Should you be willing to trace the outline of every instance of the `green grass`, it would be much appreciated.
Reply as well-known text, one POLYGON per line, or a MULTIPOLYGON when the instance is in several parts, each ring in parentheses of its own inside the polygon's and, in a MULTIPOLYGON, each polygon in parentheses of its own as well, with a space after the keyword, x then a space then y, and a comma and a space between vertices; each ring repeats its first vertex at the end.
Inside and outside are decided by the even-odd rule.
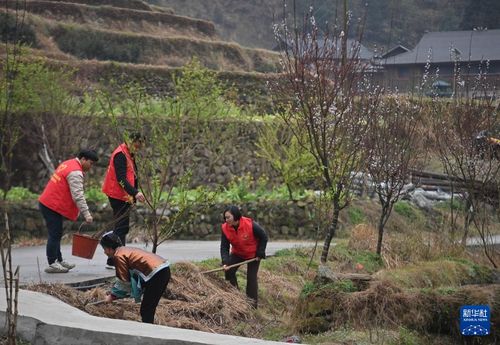
POLYGON ((484 284, 491 283, 493 279, 493 270, 488 267, 475 264, 466 260, 457 260, 444 259, 440 260, 418 263, 400 268, 382 271, 378 275, 378 279, 388 280, 397 285, 403 288, 442 289, 439 293, 445 294, 446 292, 450 293, 452 288, 466 284, 484 284))
POLYGON ((420 210, 415 206, 406 201, 398 201, 398 202, 394 204, 394 211, 400 215, 404 217, 413 222, 422 222, 425 218, 421 210, 420 210))
POLYGON ((312 294, 318 293, 323 294, 332 295, 336 293, 343 292, 348 293, 358 291, 352 280, 339 280, 334 282, 326 284, 317 284, 313 282, 307 282, 306 281, 300 295, 302 299, 312 294))
POLYGON ((356 207, 351 207, 347 210, 350 221, 351 224, 354 225, 360 224, 365 222, 365 216, 363 212, 360 208, 356 207))
POLYGON ((346 241, 339 241, 335 246, 331 248, 330 259, 336 262, 347 262, 354 266, 358 263, 363 265, 365 271, 369 273, 374 273, 383 268, 383 263, 379 255, 374 252, 365 250, 353 250, 347 247, 346 241))

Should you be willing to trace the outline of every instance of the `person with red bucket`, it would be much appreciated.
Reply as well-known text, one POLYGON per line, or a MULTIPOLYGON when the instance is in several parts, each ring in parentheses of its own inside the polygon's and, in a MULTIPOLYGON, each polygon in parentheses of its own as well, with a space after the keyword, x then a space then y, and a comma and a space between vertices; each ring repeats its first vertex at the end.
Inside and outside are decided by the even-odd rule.
POLYGON ((49 266, 45 270, 46 273, 66 273, 71 269, 75 267, 75 265, 64 260, 62 256, 60 247, 63 230, 63 222, 64 218, 75 221, 81 213, 87 223, 92 223, 93 219, 86 201, 84 194, 84 173, 90 170, 94 163, 98 161, 97 153, 93 150, 84 149, 80 151, 76 158, 69 159, 61 163, 54 172, 39 198, 39 207, 48 229, 48 238, 46 246, 46 253, 49 266))

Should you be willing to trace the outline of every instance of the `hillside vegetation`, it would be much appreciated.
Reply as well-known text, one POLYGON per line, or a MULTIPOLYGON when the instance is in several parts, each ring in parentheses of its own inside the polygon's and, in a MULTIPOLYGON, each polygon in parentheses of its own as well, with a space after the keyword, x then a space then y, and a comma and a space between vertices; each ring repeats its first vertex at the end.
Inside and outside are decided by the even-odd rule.
MULTIPOLYGON (((366 23, 363 42, 367 47, 385 50, 399 44, 412 48, 426 31, 470 30, 476 27, 486 27, 490 29, 500 28, 500 2, 495 0, 412 0, 402 1, 372 0, 349 0, 348 5, 354 22, 363 17, 366 9, 366 23)), ((275 44, 272 27, 273 23, 277 23, 281 20, 283 9, 283 1, 277 0, 230 1, 226 0, 147 0, 151 3, 173 8, 177 13, 210 20, 214 22, 223 39, 232 40, 245 45, 271 49, 275 44)), ((296 0, 295 5, 299 16, 313 6, 316 20, 321 26, 327 21, 334 24, 336 13, 341 13, 343 1, 332 1, 322 0, 316 1, 296 0)), ((291 0, 287 1, 289 13, 292 12, 293 4, 291 0)))
MULTIPOLYGON (((148 4, 142 1, 109 0, 103 1, 86 0, 62 1, 33 0, 26 2, 26 14, 22 13, 24 24, 20 31, 21 41, 29 47, 26 56, 43 59, 46 63, 57 69, 69 67, 74 72, 81 95, 87 88, 94 88, 95 84, 108 80, 119 80, 123 82, 137 82, 153 95, 168 94, 172 93, 172 76, 177 69, 195 58, 204 66, 218 72, 218 78, 234 88, 242 102, 269 104, 267 100, 264 73, 277 71, 278 54, 268 50, 247 48, 232 42, 223 41, 216 33, 214 24, 209 21, 174 14, 172 9, 148 4)), ((14 9, 16 2, 11 0, 6 3, 10 10, 0 25, 0 40, 12 40, 15 23, 14 9)), ((0 53, 4 57, 6 47, 2 45, 0 53)), ((6 14, 4 5, 0 10, 2 16, 6 14)))
POLYGON ((97 6, 79 3, 72 3, 45 1, 28 1, 26 5, 27 15, 25 25, 36 35, 31 45, 49 53, 62 53, 78 59, 91 59, 176 67, 182 66, 195 56, 207 67, 214 70, 235 71, 250 71, 267 72, 275 69, 277 54, 260 50, 245 48, 233 43, 223 42, 216 37, 213 24, 209 22, 175 15, 154 10, 133 9, 108 6, 97 6))

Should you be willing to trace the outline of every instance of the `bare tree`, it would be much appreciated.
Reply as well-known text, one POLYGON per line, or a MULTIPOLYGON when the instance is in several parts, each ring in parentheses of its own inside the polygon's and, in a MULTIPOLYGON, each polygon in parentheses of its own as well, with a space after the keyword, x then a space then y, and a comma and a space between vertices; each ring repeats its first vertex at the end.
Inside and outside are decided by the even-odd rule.
POLYGON ((381 104, 367 136, 367 149, 371 152, 367 170, 375 186, 375 190, 381 206, 381 211, 378 224, 377 254, 381 254, 384 229, 386 224, 390 217, 393 206, 404 194, 404 190, 411 168, 419 170, 423 162, 424 154, 421 144, 424 138, 419 130, 421 129, 420 107, 418 101, 413 101, 403 96, 385 97, 381 104))
MULTIPOLYGON (((314 156, 316 168, 322 177, 324 190, 331 198, 333 212, 329 228, 326 233, 321 258, 326 263, 331 241, 336 233, 340 211, 347 206, 350 198, 350 189, 355 173, 361 170, 366 158, 366 151, 362 149, 365 135, 379 103, 380 89, 371 85, 366 63, 359 58, 360 43, 347 40, 350 16, 345 7, 343 31, 335 26, 330 30, 321 31, 310 13, 304 17, 300 29, 295 20, 289 25, 285 6, 282 23, 275 25, 275 33, 282 49, 281 56, 282 76, 273 87, 278 101, 289 105, 290 111, 279 113, 301 145, 314 156)), ((361 28, 356 36, 361 40, 362 32, 361 28)))
MULTIPOLYGON (((488 204, 495 205, 498 209, 498 185, 500 178, 500 162, 493 153, 494 147, 483 144, 478 134, 482 131, 491 131, 499 126, 499 109, 487 99, 478 100, 458 98, 451 103, 447 103, 437 100, 433 101, 430 115, 433 120, 433 138, 446 174, 450 176, 450 184, 454 185, 454 190, 460 190, 464 196, 465 204, 463 208, 464 220, 462 243, 465 247, 470 230, 470 226, 473 224, 483 242, 484 253, 493 266, 498 267, 493 257, 499 253, 495 249, 491 240, 491 229, 489 225, 493 214, 492 209, 488 204), (485 213, 488 209, 489 216, 485 213)), ((452 239, 454 234, 454 229, 452 229, 452 239)))

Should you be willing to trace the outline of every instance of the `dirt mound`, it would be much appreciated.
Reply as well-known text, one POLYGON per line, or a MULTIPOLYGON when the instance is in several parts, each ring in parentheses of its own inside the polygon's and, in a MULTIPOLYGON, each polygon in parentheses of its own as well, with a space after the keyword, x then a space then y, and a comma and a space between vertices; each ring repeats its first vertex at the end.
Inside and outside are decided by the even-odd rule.
MULTIPOLYGON (((173 271, 172 278, 157 309, 155 317, 155 323, 168 326, 211 332, 248 336, 252 327, 239 327, 241 323, 248 325, 256 323, 254 311, 245 295, 231 286, 218 274, 205 275, 200 273, 200 268, 190 263, 176 263, 173 271)), ((139 303, 135 303, 132 299, 123 299, 107 304, 91 305, 87 303, 104 299, 108 287, 101 287, 83 292, 61 284, 37 284, 26 287, 30 290, 41 292, 54 296, 66 303, 95 316, 117 319, 140 321, 139 303)))

